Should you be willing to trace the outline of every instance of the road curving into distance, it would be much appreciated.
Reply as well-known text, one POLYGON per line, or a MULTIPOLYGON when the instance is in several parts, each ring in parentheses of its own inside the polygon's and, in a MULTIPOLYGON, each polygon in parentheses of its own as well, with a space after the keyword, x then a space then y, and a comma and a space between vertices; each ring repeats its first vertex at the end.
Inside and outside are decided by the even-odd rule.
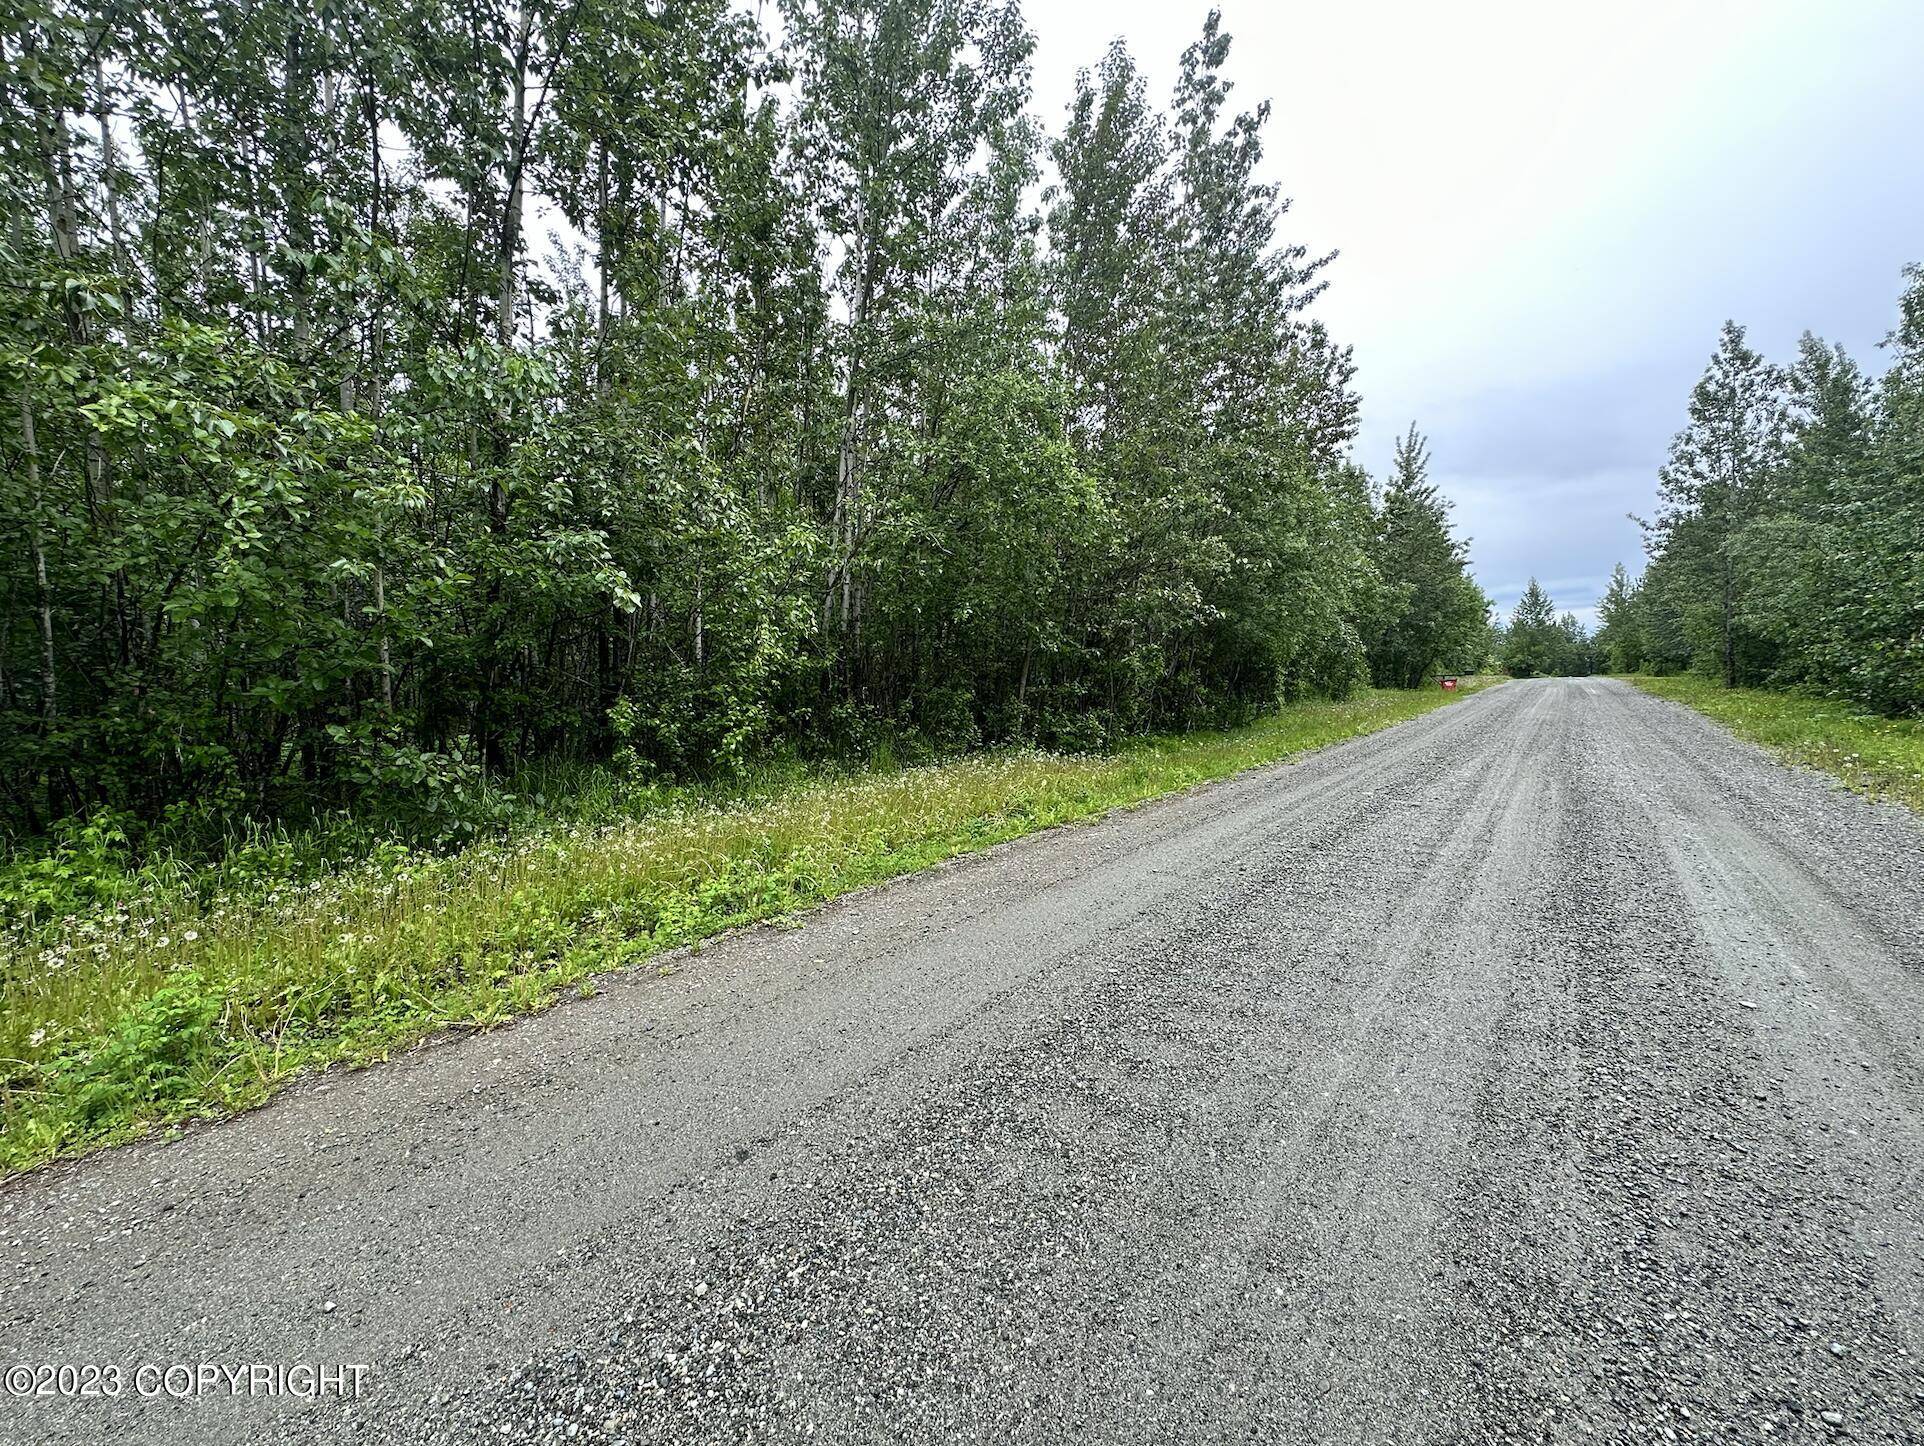
POLYGON ((0 1400, 0 1441, 1184 1442, 1342 1443, 1924 1440, 1924 823, 1780 766, 1683 709, 1605 680, 1515 682, 1385 732, 1084 826, 1051 831, 706 947, 669 976, 613 977, 595 998, 356 1074, 323 1077, 236 1121, 58 1167, 0 1188, 0 1367, 93 1363, 125 1372, 114 1399, 0 1400), (281 1385, 244 1367, 364 1366, 360 1396, 281 1385))

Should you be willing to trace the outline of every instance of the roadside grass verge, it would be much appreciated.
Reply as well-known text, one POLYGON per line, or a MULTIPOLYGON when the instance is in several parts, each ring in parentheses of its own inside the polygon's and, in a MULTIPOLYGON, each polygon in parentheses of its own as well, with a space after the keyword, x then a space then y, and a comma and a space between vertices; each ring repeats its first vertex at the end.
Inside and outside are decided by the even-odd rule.
POLYGON ((1628 680, 1645 691, 1686 705, 1717 721, 1740 738, 1767 747, 1786 759, 1832 774, 1855 791, 1924 811, 1924 721, 1887 718, 1857 711, 1849 703, 1777 691, 1742 688, 1729 690, 1714 680, 1695 675, 1661 677, 1634 676, 1628 680))
POLYGON ((1021 835, 1103 813, 1390 726, 1450 702, 1441 691, 1371 691, 1347 701, 1296 704, 1238 731, 1146 739, 1108 756, 1010 752, 924 767, 774 781, 764 788, 650 790, 641 816, 593 822, 571 819, 442 855, 390 846, 315 878, 199 890, 163 870, 153 887, 50 920, 17 920, 0 933, 0 1175, 136 1136, 161 1123, 229 1113, 259 1102, 299 1071, 341 1063, 362 1065, 446 1026, 486 1027, 547 1005, 595 972, 633 964, 736 926, 789 914, 837 895, 1021 835))

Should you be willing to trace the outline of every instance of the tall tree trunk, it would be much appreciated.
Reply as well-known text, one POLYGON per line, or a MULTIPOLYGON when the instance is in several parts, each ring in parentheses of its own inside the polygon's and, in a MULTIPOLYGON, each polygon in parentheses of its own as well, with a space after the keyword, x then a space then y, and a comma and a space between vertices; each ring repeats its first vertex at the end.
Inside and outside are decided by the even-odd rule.
POLYGON ((693 617, 693 655, 697 672, 703 668, 705 661, 704 602, 704 567, 702 559, 698 557, 696 566, 693 617))
POLYGON ((125 272, 126 266, 118 192, 118 167, 117 152, 111 128, 111 116, 102 60, 96 58, 94 67, 95 89, 95 116, 97 121, 101 156, 101 183, 115 273, 125 272))
POLYGON ((1727 555, 1723 558, 1722 571, 1721 665, 1725 687, 1732 688, 1736 687, 1737 677, 1734 653, 1733 623, 1734 619, 1734 593, 1731 561, 1727 555))
POLYGON ((308 258, 314 250, 311 221, 306 200, 311 144, 310 128, 300 112, 306 85, 301 46, 302 26, 289 27, 284 87, 282 91, 283 123, 293 155, 287 157, 280 146, 272 147, 276 162, 290 164, 299 181, 284 188, 291 197, 287 224, 288 245, 297 257, 289 283, 292 294, 292 342, 296 356, 306 356, 312 331, 308 258))
POLYGON ((55 638, 52 621, 50 584, 40 526, 42 506, 40 461, 29 388, 21 386, 19 398, 19 420, 27 484, 33 516, 29 529, 30 550, 37 594, 39 627, 42 653, 42 717, 49 729, 58 721, 58 694, 55 638))
POLYGON ((532 21, 531 11, 524 5, 518 23, 515 40, 506 181, 507 188, 500 244, 497 327, 498 341, 505 347, 513 341, 517 292, 515 265, 521 238, 525 162, 528 137, 527 112, 527 71, 532 21))
MULTIPOLYGON (((36 104, 35 113, 36 131, 46 183, 50 236, 57 257, 64 264, 71 264, 77 252, 77 207, 73 193, 68 132, 64 116, 36 104)), ((77 317, 69 308, 69 324, 82 330, 76 340, 84 340, 84 317, 77 317)))
POLYGON ((610 308, 610 251, 608 154, 606 144, 597 144, 596 255, 598 289, 596 327, 595 380, 597 395, 606 395, 610 384, 607 354, 611 327, 610 308))
MULTIPOLYGON (((255 313, 256 343, 266 348, 269 341, 269 309, 263 298, 265 283, 259 247, 250 244, 248 251, 250 301, 255 313)), ((243 146, 249 181, 249 207, 257 217, 262 211, 259 182, 259 167, 257 150, 250 136, 243 146)))
MULTIPOLYGON (((64 115, 37 108, 35 113, 48 191, 48 221, 56 255, 65 266, 77 260, 79 207, 73 176, 70 136, 64 115)), ((106 510, 106 452, 99 430, 89 427, 84 446, 84 464, 87 482, 86 499, 90 516, 98 525, 106 510)), ((80 293, 74 288, 63 288, 63 304, 69 335, 75 346, 85 347, 93 341, 92 323, 79 305, 80 293)))
POLYGON ((393 674, 386 614, 384 569, 377 563, 373 575, 379 663, 382 682, 382 695, 384 712, 393 713, 393 674))
POLYGON ((843 422, 838 450, 836 495, 834 513, 838 573, 830 580, 831 599, 839 587, 840 617, 845 635, 852 625, 854 616, 853 563, 859 536, 860 480, 859 452, 866 332, 874 285, 873 244, 867 233, 867 207, 865 201, 858 214, 853 262, 857 280, 850 313, 850 353, 843 402, 843 422))

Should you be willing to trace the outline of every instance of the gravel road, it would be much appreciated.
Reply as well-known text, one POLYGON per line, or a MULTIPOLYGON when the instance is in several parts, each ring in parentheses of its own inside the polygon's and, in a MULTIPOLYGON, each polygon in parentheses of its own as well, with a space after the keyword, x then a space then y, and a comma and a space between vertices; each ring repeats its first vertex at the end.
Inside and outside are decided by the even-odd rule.
POLYGON ((117 1401, 0 1401, 3 1441, 1145 1442, 1395 1443, 1924 1440, 1924 824, 1775 763, 1677 707, 1604 680, 1514 682, 1381 734, 1095 823, 1027 839, 814 912, 800 928, 751 930, 512 1028, 422 1049, 379 1069, 319 1079, 236 1121, 57 1168, 0 1189, 0 1364, 118 1362, 129 1375, 117 1401), (360 1399, 137 1395, 136 1364, 365 1363, 360 1399))

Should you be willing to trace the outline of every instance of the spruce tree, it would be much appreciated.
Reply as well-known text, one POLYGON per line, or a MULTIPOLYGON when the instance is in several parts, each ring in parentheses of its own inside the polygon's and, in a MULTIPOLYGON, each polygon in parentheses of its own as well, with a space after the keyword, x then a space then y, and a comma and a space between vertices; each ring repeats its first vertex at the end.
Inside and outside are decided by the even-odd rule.
POLYGON ((1741 551, 1745 526, 1761 513, 1784 456, 1787 422, 1782 375, 1746 344, 1743 328, 1727 321, 1712 360, 1691 394, 1688 426, 1673 439, 1669 460, 1659 472, 1659 513, 1649 527, 1656 547, 1673 558, 1689 595, 1687 628, 1710 644, 1726 686, 1737 686, 1746 659, 1739 619, 1745 596, 1741 551))
POLYGON ((1853 552, 1861 567, 1847 604, 1854 635, 1844 679, 1848 693, 1887 713, 1924 715, 1924 264, 1907 267, 1898 323, 1885 342, 1892 360, 1878 387, 1871 468, 1858 502, 1853 552))
POLYGON ((1631 580, 1624 565, 1620 562, 1614 566, 1605 594, 1599 603, 1599 626, 1594 639, 1603 665, 1613 672, 1634 673, 1644 668, 1645 652, 1639 604, 1639 586, 1631 580))
POLYGON ((1376 541, 1372 555, 1385 586, 1385 614, 1371 649, 1372 672, 1381 686, 1416 687, 1435 669, 1473 667, 1483 639, 1487 601, 1468 575, 1467 541, 1456 536, 1449 525, 1450 502, 1428 476, 1429 450, 1414 422, 1398 441, 1378 512, 1376 541))
POLYGON ((1552 675, 1559 671, 1563 640, 1554 603, 1535 578, 1531 577, 1512 613, 1505 632, 1502 656, 1503 665, 1513 676, 1521 678, 1552 675))

